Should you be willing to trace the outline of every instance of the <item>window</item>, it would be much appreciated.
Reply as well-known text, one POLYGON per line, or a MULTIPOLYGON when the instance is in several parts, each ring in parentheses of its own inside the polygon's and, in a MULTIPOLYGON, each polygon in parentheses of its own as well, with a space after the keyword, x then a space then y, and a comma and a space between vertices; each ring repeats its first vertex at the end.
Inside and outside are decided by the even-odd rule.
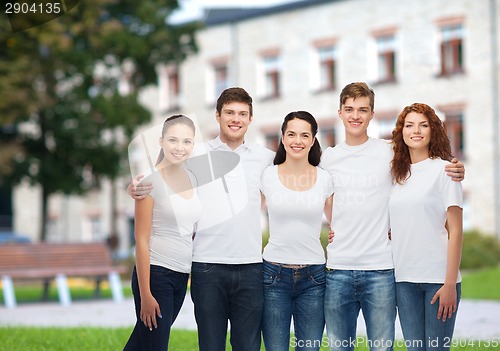
POLYGON ((265 139, 266 147, 269 149, 273 151, 277 151, 279 144, 280 139, 278 134, 274 133, 270 134, 265 134, 265 139))
POLYGON ((441 75, 446 76, 464 72, 463 55, 463 29, 461 24, 457 24, 453 25, 446 25, 441 27, 441 45, 440 49, 441 59, 441 75))
POLYGON ((464 159, 464 151, 463 114, 460 110, 460 112, 455 112, 445 113, 445 121, 444 123, 451 146, 452 155, 460 159, 464 159))
POLYGON ((374 137, 385 140, 392 140, 392 132, 395 127, 398 115, 399 115, 400 111, 396 110, 389 110, 378 110, 374 115, 374 119, 370 123, 368 130, 368 136, 374 137))
POLYGON ((102 221, 101 216, 97 215, 94 215, 89 217, 90 224, 90 228, 92 240, 102 240, 104 236, 103 234, 102 227, 102 221))
POLYGON ((231 86, 230 80, 231 70, 230 62, 231 58, 226 55, 220 56, 212 57, 207 64, 205 92, 206 102, 208 106, 212 106, 216 104, 217 99, 223 91, 231 86))
POLYGON ((319 129, 320 143, 323 150, 327 147, 332 147, 336 145, 336 133, 335 129, 333 125, 329 126, 320 127, 319 129))
POLYGON ((273 124, 269 124, 260 128, 260 132, 261 132, 264 138, 265 146, 269 149, 275 151, 277 151, 280 142, 280 138, 281 134, 280 125, 273 124))
POLYGON ((213 66, 214 80, 214 96, 217 97, 227 88, 229 87, 228 74, 228 68, 227 64, 217 64, 213 66))
POLYGON ((271 56, 266 56, 263 58, 264 74, 264 98, 276 98, 280 96, 280 58, 276 55, 271 56))
POLYGON ((168 111, 178 110, 180 106, 180 81, 179 72, 177 67, 170 67, 167 71, 167 80, 166 93, 167 105, 166 107, 168 111))
POLYGON ((319 91, 327 90, 331 90, 335 89, 336 77, 335 73, 337 54, 335 46, 329 46, 325 47, 318 47, 319 65, 319 91))
POLYGON ((377 63, 378 83, 390 82, 394 82, 396 79, 396 73, 395 40, 394 35, 385 35, 376 37, 377 59, 377 63))
POLYGON ((391 140, 392 138, 392 132, 394 129, 396 124, 397 118, 397 114, 396 114, 390 117, 380 118, 377 115, 377 137, 381 139, 387 140, 391 140))

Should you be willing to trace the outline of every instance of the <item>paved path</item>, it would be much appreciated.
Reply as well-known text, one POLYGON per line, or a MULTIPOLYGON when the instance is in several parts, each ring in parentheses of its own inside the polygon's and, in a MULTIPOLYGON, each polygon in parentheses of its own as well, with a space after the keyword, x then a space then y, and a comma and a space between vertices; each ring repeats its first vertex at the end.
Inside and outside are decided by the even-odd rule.
MULTIPOLYGON (((55 302, 41 303, 27 303, 19 304, 15 309, 8 309, 3 306, 0 307, 0 326, 54 326, 63 327, 86 326, 111 327, 131 327, 135 322, 134 306, 132 298, 127 298, 122 302, 116 303, 111 300, 75 301, 70 306, 64 307, 55 302)), ((465 338, 477 340, 483 340, 500 339, 500 302, 467 300, 462 300, 459 307, 455 331, 455 337, 460 338, 465 338)), ((174 328, 195 330, 196 326, 193 311, 193 305, 189 294, 177 319, 174 324, 174 328)), ((358 335, 366 335, 363 319, 360 315, 358 323, 358 335)), ((399 340, 403 337, 397 321, 396 335, 399 340)))

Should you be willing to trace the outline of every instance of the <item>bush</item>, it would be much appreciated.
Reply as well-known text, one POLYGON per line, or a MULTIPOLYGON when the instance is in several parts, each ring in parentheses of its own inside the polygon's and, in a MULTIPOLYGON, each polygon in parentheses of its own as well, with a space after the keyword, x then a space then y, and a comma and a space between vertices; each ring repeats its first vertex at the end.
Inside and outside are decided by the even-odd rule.
POLYGON ((473 231, 464 232, 463 241, 463 246, 461 266, 462 269, 476 269, 486 267, 497 267, 500 263, 500 241, 493 235, 486 235, 477 230, 471 230, 473 231))

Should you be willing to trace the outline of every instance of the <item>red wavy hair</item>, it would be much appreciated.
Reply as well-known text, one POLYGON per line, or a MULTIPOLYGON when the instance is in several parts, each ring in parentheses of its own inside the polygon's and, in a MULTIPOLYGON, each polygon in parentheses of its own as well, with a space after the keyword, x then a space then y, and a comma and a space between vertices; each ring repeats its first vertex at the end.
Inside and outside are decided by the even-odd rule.
POLYGON ((391 171, 393 178, 397 183, 402 184, 411 176, 411 160, 408 146, 404 142, 402 133, 407 115, 412 112, 418 113, 424 115, 428 120, 431 130, 431 135, 429 147, 429 156, 431 159, 438 158, 449 161, 452 159, 450 142, 447 135, 443 123, 436 114, 433 108, 423 103, 416 103, 405 107, 398 117, 396 122, 396 126, 392 132, 392 141, 394 153, 394 157, 391 163, 391 171))

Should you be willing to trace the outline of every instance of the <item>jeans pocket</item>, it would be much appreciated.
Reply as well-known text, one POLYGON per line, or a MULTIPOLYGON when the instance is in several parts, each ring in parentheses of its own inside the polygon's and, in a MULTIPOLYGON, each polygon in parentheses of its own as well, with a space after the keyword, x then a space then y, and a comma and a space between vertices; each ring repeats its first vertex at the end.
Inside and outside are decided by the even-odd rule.
POLYGON ((324 268, 322 269, 312 273, 310 276, 310 280, 315 284, 318 285, 322 285, 326 284, 326 271, 324 268))
POLYGON ((263 276, 263 284, 266 286, 270 286, 276 283, 277 279, 277 276, 272 274, 264 273, 263 276))
POLYGON ((210 272, 214 270, 216 265, 211 263, 205 263, 193 262, 191 272, 194 273, 206 273, 210 272))
POLYGON ((274 284, 277 281, 279 269, 271 264, 266 262, 263 265, 263 283, 265 286, 269 286, 274 284))

